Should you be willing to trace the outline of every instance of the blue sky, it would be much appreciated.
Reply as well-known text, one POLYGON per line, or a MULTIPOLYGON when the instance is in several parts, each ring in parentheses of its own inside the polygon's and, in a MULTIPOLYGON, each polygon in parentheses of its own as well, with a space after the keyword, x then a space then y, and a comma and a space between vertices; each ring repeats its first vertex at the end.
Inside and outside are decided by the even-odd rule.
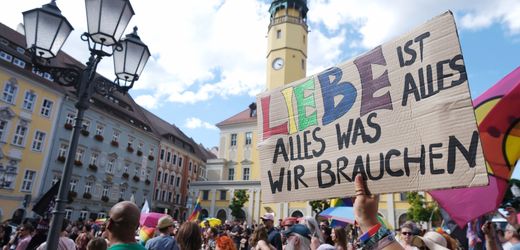
MULTIPOLYGON (((208 0, 186 1, 170 0, 138 1, 132 3, 136 14, 127 29, 127 34, 134 25, 138 25, 140 38, 149 45, 152 56, 139 81, 131 93, 137 102, 168 122, 176 124, 189 136, 208 147, 218 146, 219 132, 215 124, 245 109, 265 87, 265 77, 268 17, 269 0, 208 0)), ((520 65, 520 1, 514 0, 487 1, 483 0, 391 1, 378 0, 370 1, 308 0, 308 21, 310 32, 308 36, 308 75, 317 73, 324 69, 352 58, 419 25, 449 9, 454 12, 466 66, 472 97, 477 97, 501 78, 520 65)), ((82 61, 86 61, 88 54, 86 46, 79 37, 87 28, 83 1, 57 1, 59 7, 75 28, 64 47, 65 51, 82 61)), ((1 22, 13 28, 23 20, 20 12, 45 5, 49 0, 25 0, 2 6, 1 22)), ((109 78, 113 78, 113 68, 111 59, 107 58, 100 65, 98 71, 109 78)))

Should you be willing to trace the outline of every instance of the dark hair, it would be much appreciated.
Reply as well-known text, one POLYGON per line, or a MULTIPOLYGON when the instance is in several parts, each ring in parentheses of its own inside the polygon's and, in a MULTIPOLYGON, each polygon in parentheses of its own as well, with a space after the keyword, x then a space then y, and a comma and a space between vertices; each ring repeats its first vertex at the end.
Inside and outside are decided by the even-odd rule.
POLYGON ((343 247, 343 249, 347 249, 347 235, 346 230, 342 227, 338 226, 333 228, 336 241, 335 239, 335 243, 343 247))
POLYGON ((106 242, 105 239, 98 237, 96 237, 88 242, 87 246, 87 250, 106 250, 107 248, 108 247, 106 242))
POLYGON ((61 230, 61 232, 65 231, 67 228, 69 224, 69 220, 67 219, 63 219, 61 230))
POLYGON ((200 249, 202 244, 202 240, 199 226, 194 222, 184 222, 180 227, 176 235, 176 238, 179 245, 180 249, 185 250, 198 250, 200 249))
POLYGON ((84 226, 87 232, 91 231, 91 225, 89 224, 87 224, 84 226))
POLYGON ((256 246, 259 241, 262 240, 268 242, 268 231, 264 224, 263 226, 262 224, 258 226, 257 226, 252 234, 250 238, 250 242, 251 246, 256 246))

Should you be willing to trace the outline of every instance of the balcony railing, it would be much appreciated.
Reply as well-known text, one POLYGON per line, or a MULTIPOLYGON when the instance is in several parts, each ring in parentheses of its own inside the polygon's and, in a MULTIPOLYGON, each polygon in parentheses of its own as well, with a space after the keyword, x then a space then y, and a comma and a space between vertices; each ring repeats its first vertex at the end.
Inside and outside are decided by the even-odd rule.
POLYGON ((284 16, 278 17, 271 19, 269 26, 269 29, 273 26, 278 24, 286 22, 291 23, 298 24, 302 25, 306 31, 308 27, 305 19, 298 17, 290 16, 286 15, 284 16))

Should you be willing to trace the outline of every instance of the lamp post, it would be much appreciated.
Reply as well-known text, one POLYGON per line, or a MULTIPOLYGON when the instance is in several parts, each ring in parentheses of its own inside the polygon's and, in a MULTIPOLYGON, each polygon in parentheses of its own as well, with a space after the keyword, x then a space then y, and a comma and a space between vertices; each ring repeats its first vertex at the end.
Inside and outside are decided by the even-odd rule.
POLYGON ((89 107, 91 97, 96 92, 102 95, 112 94, 116 91, 126 93, 138 79, 150 55, 148 48, 140 39, 137 33, 137 28, 122 40, 120 39, 134 12, 128 0, 85 0, 88 27, 88 31, 81 36, 82 40, 87 42, 90 50, 90 56, 85 68, 53 66, 49 60, 56 56, 73 28, 56 5, 55 0, 49 3, 39 8, 23 12, 25 33, 27 44, 32 57, 32 64, 38 70, 50 73, 56 82, 61 85, 74 88, 78 99, 75 105, 77 113, 72 133, 68 154, 62 175, 55 207, 52 213, 51 227, 47 239, 47 249, 57 249, 62 225, 65 214, 65 209, 76 150, 78 144, 84 113, 89 107), (114 82, 108 81, 104 78, 95 76, 98 64, 102 58, 113 55, 116 78, 114 82))

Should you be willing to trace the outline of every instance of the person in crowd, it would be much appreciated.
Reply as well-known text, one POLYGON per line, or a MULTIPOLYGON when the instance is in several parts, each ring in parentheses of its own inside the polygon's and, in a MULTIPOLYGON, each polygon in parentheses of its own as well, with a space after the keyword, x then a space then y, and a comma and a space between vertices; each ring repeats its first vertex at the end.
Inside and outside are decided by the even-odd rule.
POLYGON ((422 241, 427 248, 431 250, 449 250, 448 245, 446 238, 439 233, 434 231, 428 231, 422 236, 418 236, 422 241))
POLYGON ((303 224, 295 224, 287 230, 281 231, 287 239, 287 245, 285 246, 285 250, 306 250, 311 249, 311 231, 303 224))
MULTIPOLYGON (((62 223, 61 231, 58 244, 58 250, 76 250, 76 245, 74 241, 68 237, 67 232, 67 228, 69 225, 69 221, 65 218, 62 223)), ((44 242, 35 250, 47 250, 47 244, 48 243, 44 242)))
POLYGON ((214 227, 209 227, 205 229, 205 243, 203 249, 206 250, 215 250, 216 244, 216 238, 218 235, 218 230, 214 227))
POLYGON ((348 242, 346 230, 345 231, 344 227, 338 226, 336 227, 334 227, 332 231, 331 238, 334 242, 335 243, 334 245, 336 249, 341 250, 347 250, 347 242, 348 242))
POLYGON ((520 241, 520 237, 515 227, 510 224, 508 224, 505 229, 505 234, 504 238, 507 242, 502 245, 502 247, 504 250, 508 250, 512 249, 513 246, 518 245, 517 247, 520 247, 520 241))
POLYGON ((413 233, 416 227, 414 223, 412 222, 406 222, 401 226, 400 230, 400 234, 398 240, 398 241, 402 246, 405 250, 418 250, 418 248, 412 245, 412 241, 414 237, 414 233, 413 233))
POLYGON ((324 243, 325 243, 322 232, 321 231, 318 223, 314 217, 309 216, 305 216, 301 222, 300 223, 304 224, 310 230, 311 234, 311 241, 314 245, 318 245, 318 246, 324 243))
POLYGON ((269 244, 268 241, 268 231, 265 225, 260 225, 255 228, 255 229, 252 234, 249 241, 252 250, 275 250, 275 247, 269 244))
POLYGON ((332 231, 333 230, 329 227, 325 227, 321 229, 322 236, 323 234, 324 242, 325 244, 334 245, 334 243, 331 237, 332 231))
POLYGON ((235 242, 230 238, 226 235, 221 235, 223 236, 218 237, 216 241, 216 250, 236 250, 235 242))
POLYGON ((34 234, 27 248, 27 250, 34 250, 39 247, 42 243, 46 241, 48 230, 49 232, 49 224, 47 219, 41 218, 38 223, 34 234))
POLYGON ((230 238, 232 239, 235 244, 235 245, 237 249, 240 245, 241 237, 243 230, 242 226, 240 225, 240 221, 236 220, 233 223, 233 225, 229 233, 230 238))
POLYGON ((268 231, 268 242, 278 250, 282 250, 282 242, 280 233, 274 227, 274 214, 272 213, 266 213, 261 218, 262 221, 268 231))
POLYGON ((181 250, 199 250, 202 245, 202 239, 200 231, 200 228, 197 223, 193 222, 184 222, 180 227, 177 233, 176 237, 178 245, 181 250))
POLYGON ((106 250, 108 246, 106 241, 105 239, 100 237, 96 237, 89 241, 89 242, 87 245, 87 250, 106 250))
POLYGON ((26 223, 22 225, 19 230, 18 235, 19 236, 18 243, 16 246, 16 250, 26 250, 32 238, 32 234, 34 230, 34 228, 31 223, 26 223))
POLYGON ((286 218, 282 220, 281 225, 281 230, 287 230, 292 226, 295 224, 297 224, 297 219, 299 218, 293 217, 286 217, 286 218))
POLYGON ((91 233, 91 225, 87 224, 82 227, 82 231, 76 238, 75 242, 78 250, 86 250, 88 242, 93 238, 93 235, 91 233))
POLYGON ((114 205, 109 212, 109 218, 107 221, 106 229, 108 233, 108 237, 110 244, 109 250, 144 250, 146 249, 135 241, 135 233, 139 225, 140 214, 140 210, 133 202, 127 201, 123 201, 114 205))
POLYGON ((174 227, 174 222, 172 218, 168 215, 167 215, 160 218, 156 227, 160 233, 159 235, 147 241, 145 247, 148 250, 179 250, 178 246, 176 241, 172 235, 174 227))

